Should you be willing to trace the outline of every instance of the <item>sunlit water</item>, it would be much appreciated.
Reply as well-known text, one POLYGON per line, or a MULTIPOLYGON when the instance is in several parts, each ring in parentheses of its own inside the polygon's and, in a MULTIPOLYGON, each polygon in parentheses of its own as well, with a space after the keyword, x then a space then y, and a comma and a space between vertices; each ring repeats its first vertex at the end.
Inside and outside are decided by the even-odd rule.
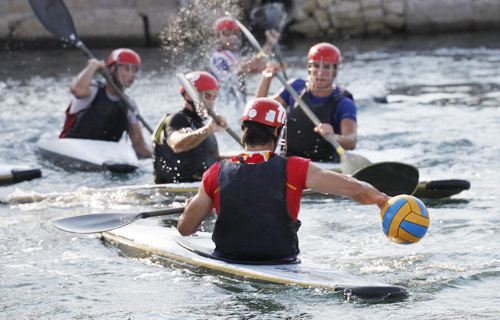
MULTIPOLYGON (((491 36, 470 35, 460 37, 356 41, 339 43, 344 55, 338 80, 358 98, 359 143, 356 152, 370 157, 373 161, 396 160, 414 164, 419 167, 421 179, 465 179, 471 182, 471 189, 446 199, 425 200, 431 214, 431 226, 425 238, 419 244, 404 246, 389 242, 380 230, 377 208, 334 197, 307 197, 302 201, 300 241, 303 261, 314 260, 329 268, 342 270, 378 281, 406 286, 413 293, 407 300, 386 304, 347 302, 329 291, 259 283, 156 263, 127 256, 93 236, 63 233, 50 225, 52 219, 90 213, 150 211, 183 202, 186 197, 145 190, 114 190, 110 187, 152 183, 152 164, 150 159, 140 160, 141 169, 127 176, 102 172, 67 172, 39 158, 35 143, 44 132, 59 132, 70 97, 68 86, 71 79, 84 65, 85 60, 79 51, 65 50, 6 52, 0 53, 0 162, 39 166, 44 173, 41 179, 0 187, 0 311, 1 319, 203 319, 207 318, 310 319, 346 318, 351 319, 459 319, 498 318, 500 275, 500 197, 498 193, 500 147, 499 76, 500 49, 496 46, 498 39, 491 36), (52 196, 40 201, 20 203, 13 200, 27 195, 52 196), (389 103, 374 103, 370 97, 388 95, 389 103)), ((158 49, 138 49, 146 61, 143 76, 129 93, 138 103, 145 120, 153 127, 166 112, 175 112, 182 105, 174 72, 187 70, 167 68, 158 49)), ((297 44, 283 49, 290 64, 289 76, 305 76, 304 59, 308 44, 297 44)), ((217 134, 222 152, 239 148, 228 135, 217 134)), ((238 111, 220 107, 220 111, 236 124, 238 111)), ((258 76, 249 80, 250 92, 257 86, 258 76)), ((104 58, 108 50, 94 50, 94 54, 104 58)), ((275 92, 280 87, 276 79, 271 90, 275 92)), ((175 216, 165 222, 175 225, 175 216)))

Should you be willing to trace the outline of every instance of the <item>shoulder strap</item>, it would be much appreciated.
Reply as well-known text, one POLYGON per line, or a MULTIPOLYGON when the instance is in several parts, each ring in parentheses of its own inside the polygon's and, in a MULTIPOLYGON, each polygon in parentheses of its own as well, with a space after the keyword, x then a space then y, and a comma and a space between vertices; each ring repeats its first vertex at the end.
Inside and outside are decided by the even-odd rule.
POLYGON ((165 126, 165 122, 166 118, 171 114, 166 114, 157 125, 152 136, 154 143, 161 143, 161 134, 163 131, 165 126))

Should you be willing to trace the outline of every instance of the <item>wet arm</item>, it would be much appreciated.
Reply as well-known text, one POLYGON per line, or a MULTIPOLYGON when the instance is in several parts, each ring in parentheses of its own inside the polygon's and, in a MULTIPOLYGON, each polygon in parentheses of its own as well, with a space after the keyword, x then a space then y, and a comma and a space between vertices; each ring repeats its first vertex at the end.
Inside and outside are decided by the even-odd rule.
POLYGON ((333 135, 337 141, 344 149, 351 150, 355 149, 357 141, 357 124, 354 120, 350 119, 343 119, 341 122, 341 134, 335 134, 333 127, 330 123, 321 123, 316 127, 314 129, 315 132, 319 133, 326 138, 327 134, 333 135))
POLYGON ((313 164, 310 164, 308 169, 306 183, 306 187, 322 193, 326 193, 331 194, 349 197, 352 200, 362 204, 375 204, 381 208, 385 205, 389 198, 387 195, 379 191, 371 185, 365 182, 360 181, 352 177, 342 174, 336 173, 331 171, 323 170, 313 164))
POLYGON ((353 150, 356 148, 357 140, 357 124, 354 120, 346 118, 341 121, 341 135, 335 135, 336 139, 343 148, 347 150, 353 150))
POLYGON ((225 131, 228 127, 226 120, 220 115, 221 125, 217 125, 214 119, 211 118, 208 123, 204 126, 195 130, 191 130, 190 128, 185 128, 171 132, 168 136, 167 143, 172 150, 176 153, 185 152, 190 150, 194 148, 200 144, 209 136, 215 132, 225 131))
POLYGON ((133 146, 135 151, 141 156, 149 158, 150 157, 152 157, 152 152, 151 148, 147 145, 143 136, 139 123, 131 123, 133 124, 129 124, 128 131, 128 133, 132 141, 133 146))
POLYGON ((195 232, 201 224, 210 214, 212 210, 213 206, 213 201, 206 193, 202 182, 199 188, 198 192, 195 196, 189 203, 180 217, 178 221, 177 229, 181 235, 186 236, 191 234, 195 232))

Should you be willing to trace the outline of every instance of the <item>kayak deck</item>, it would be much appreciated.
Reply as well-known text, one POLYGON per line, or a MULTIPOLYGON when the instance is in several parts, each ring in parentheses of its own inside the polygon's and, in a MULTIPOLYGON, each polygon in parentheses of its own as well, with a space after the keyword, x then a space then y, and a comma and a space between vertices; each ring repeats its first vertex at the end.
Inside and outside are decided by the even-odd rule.
POLYGON ((68 170, 97 171, 101 171, 108 170, 112 172, 123 173, 129 173, 135 171, 138 167, 138 159, 130 144, 108 141, 68 138, 61 139, 59 138, 49 138, 44 134, 37 144, 40 154, 48 160, 58 166, 68 170))
POLYGON ((208 233, 198 233, 194 236, 188 237, 179 236, 176 229, 152 225, 148 225, 138 222, 116 230, 105 232, 101 234, 102 239, 117 246, 124 252, 143 257, 156 257, 171 263, 204 268, 213 272, 222 272, 234 276, 252 280, 305 287, 315 287, 327 289, 337 292, 347 299, 365 299, 376 300, 399 299, 407 297, 409 294, 404 287, 383 284, 369 281, 344 272, 327 269, 307 263, 262 265, 236 264, 206 257, 194 252, 199 249, 210 253, 214 246, 208 233), (186 247, 196 247, 196 250, 186 249, 186 247))

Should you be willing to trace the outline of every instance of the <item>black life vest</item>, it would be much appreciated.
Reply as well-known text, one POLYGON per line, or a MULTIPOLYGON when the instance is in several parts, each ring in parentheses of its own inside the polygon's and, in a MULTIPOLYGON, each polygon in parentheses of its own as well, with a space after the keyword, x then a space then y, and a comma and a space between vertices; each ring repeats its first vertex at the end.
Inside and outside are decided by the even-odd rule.
MULTIPOLYGON (((295 102, 295 106, 289 114, 287 124, 287 157, 292 156, 298 156, 321 162, 338 162, 340 159, 338 154, 331 144, 318 133, 314 132, 315 125, 295 102)), ((352 95, 346 90, 340 93, 331 96, 321 104, 317 105, 313 105, 310 100, 310 94, 305 88, 301 93, 302 99, 309 107, 314 114, 318 117, 321 123, 330 123, 338 104, 342 98, 347 97, 352 99, 352 95)))
POLYGON ((98 82, 98 91, 90 106, 78 112, 75 121, 64 137, 71 138, 75 138, 110 141, 119 141, 128 127, 127 108, 122 100, 116 101, 109 99, 106 93, 106 89, 104 83, 98 82))
POLYGON ((154 152, 153 156, 154 174, 154 179, 155 183, 174 183, 200 181, 204 172, 217 161, 218 148, 216 139, 213 134, 207 137, 202 143, 190 150, 184 152, 176 153, 168 146, 167 141, 166 126, 168 126, 169 120, 175 115, 182 114, 191 125, 191 129, 195 130, 204 126, 201 119, 192 117, 183 111, 166 116, 158 126, 155 135, 155 140, 153 144, 154 152), (160 143, 160 135, 163 130, 165 139, 160 143))
POLYGON ((287 159, 282 157, 274 157, 263 163, 253 164, 237 163, 225 160, 220 163, 218 178, 220 203, 219 214, 215 223, 212 239, 216 245, 215 254, 228 258, 242 261, 275 260, 292 256, 299 253, 297 232, 299 223, 293 221, 288 210, 286 193, 287 173, 287 159))

